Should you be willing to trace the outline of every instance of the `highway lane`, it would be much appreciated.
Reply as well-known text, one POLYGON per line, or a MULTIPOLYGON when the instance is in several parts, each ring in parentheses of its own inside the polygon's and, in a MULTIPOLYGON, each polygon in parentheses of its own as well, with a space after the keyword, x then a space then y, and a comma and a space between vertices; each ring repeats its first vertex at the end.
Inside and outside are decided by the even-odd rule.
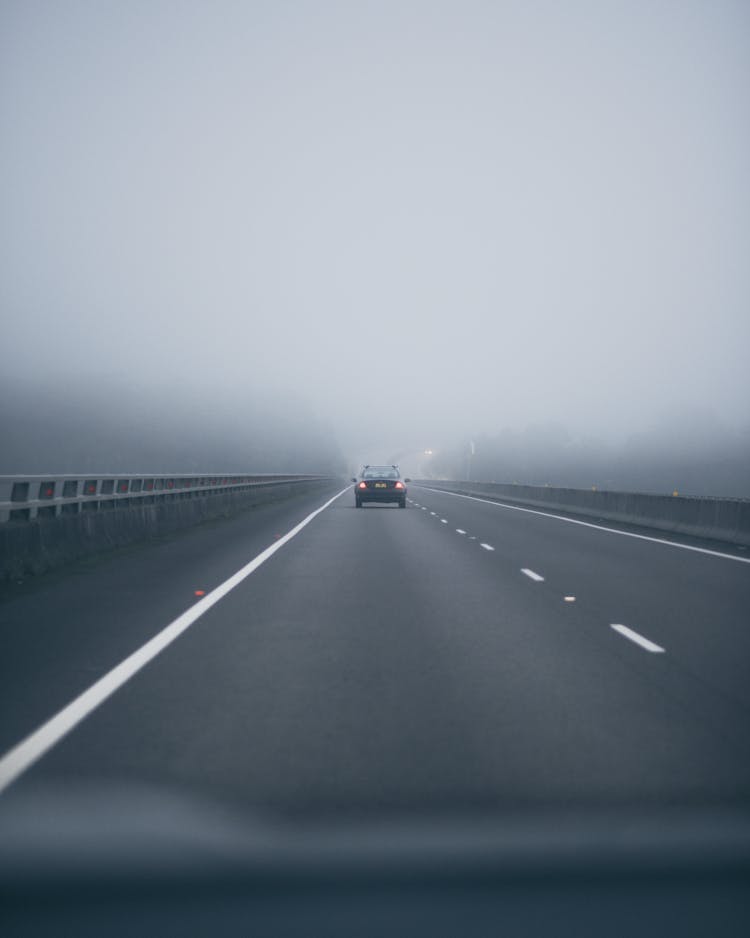
POLYGON ((10 747, 129 655, 196 600, 195 591, 210 591, 340 488, 336 482, 316 493, 301 495, 239 513, 235 518, 211 521, 146 544, 140 544, 67 565, 63 569, 2 587, 0 596, 0 753, 10 747))
MULTIPOLYGON (((641 530, 646 538, 612 533, 609 522, 573 523, 542 513, 424 489, 416 500, 450 520, 450 529, 460 528, 495 546, 497 562, 508 574, 526 567, 544 578, 544 591, 553 605, 566 597, 575 597, 573 614, 580 628, 588 628, 597 635, 610 624, 623 624, 666 650, 671 660, 696 682, 709 684, 712 694, 729 697, 734 705, 745 707, 750 718, 750 557, 726 545, 641 530), (732 561, 715 554, 728 551, 739 558, 732 561), (683 543, 701 550, 682 549, 683 543)), ((623 649, 623 655, 632 656, 637 649, 623 649)))
MULTIPOLYGON (((44 782, 65 789, 87 782, 142 782, 275 814, 307 818, 379 816, 384 813, 454 813, 566 807, 740 804, 746 808, 750 791, 750 745, 747 738, 747 619, 750 566, 486 505, 414 487, 407 512, 391 507, 353 508, 351 491, 339 498, 90 715, 15 783, 11 791, 44 782), (666 649, 653 654, 610 628, 623 623, 666 649)), ((4 733, 17 741, 43 709, 50 717, 70 688, 85 685, 83 666, 94 658, 98 675, 116 655, 115 632, 130 649, 169 622, 202 569, 209 589, 250 559, 270 530, 247 516, 162 546, 164 559, 177 553, 170 577, 152 579, 140 600, 132 587, 151 547, 79 572, 75 607, 65 578, 12 599, 13 619, 2 640, 10 648, 29 608, 49 611, 55 637, 53 658, 46 651, 43 628, 4 664, 4 733), (85 630, 75 630, 83 606, 90 607, 85 630), (67 649, 65 635, 71 628, 76 638, 67 649)), ((310 510, 308 502, 282 515, 291 526, 310 510)))

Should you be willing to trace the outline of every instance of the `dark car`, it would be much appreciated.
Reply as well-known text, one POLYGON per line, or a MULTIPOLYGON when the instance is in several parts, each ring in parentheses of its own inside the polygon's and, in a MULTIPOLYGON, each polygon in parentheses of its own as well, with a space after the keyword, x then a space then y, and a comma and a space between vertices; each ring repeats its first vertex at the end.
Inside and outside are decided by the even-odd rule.
POLYGON ((400 508, 405 508, 407 491, 405 483, 411 481, 408 479, 402 480, 397 466, 372 466, 368 465, 363 467, 360 479, 355 478, 351 479, 355 484, 355 503, 357 508, 361 508, 365 502, 397 502, 400 508))

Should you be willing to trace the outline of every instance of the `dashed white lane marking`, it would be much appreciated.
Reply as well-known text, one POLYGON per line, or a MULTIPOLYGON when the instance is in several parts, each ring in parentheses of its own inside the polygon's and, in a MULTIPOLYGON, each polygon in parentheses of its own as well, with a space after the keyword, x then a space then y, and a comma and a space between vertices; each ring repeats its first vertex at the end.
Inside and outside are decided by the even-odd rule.
POLYGON ((469 536, 468 539, 471 540, 477 540, 476 536, 469 536))
POLYGON ((563 600, 567 603, 572 603, 576 601, 576 597, 574 596, 565 596, 563 600))
POLYGON ((544 582, 544 577, 538 574, 532 570, 527 568, 522 568, 521 572, 531 579, 536 582, 544 582))
POLYGON ((646 650, 651 653, 664 653, 665 649, 624 625, 618 624, 612 624, 611 628, 646 650))
POLYGON ((445 519, 440 519, 442 524, 447 524, 447 520, 445 519))
POLYGON ((211 592, 193 605, 141 647, 105 675, 35 731, 0 758, 0 793, 5 789, 124 684, 192 625, 197 620, 301 531, 315 518, 353 486, 348 486, 313 512, 211 592))
POLYGON ((430 515, 433 516, 437 516, 435 511, 430 511, 430 515))
POLYGON ((458 533, 465 536, 466 532, 466 531, 462 529, 455 529, 457 534, 458 533))
POLYGON ((429 491, 461 498, 472 500, 504 509, 534 514, 553 519, 614 534, 637 539, 704 554, 745 563, 750 563, 750 557, 742 557, 713 550, 655 537, 617 529, 593 523, 558 515, 540 510, 521 507, 478 497, 450 491, 425 487, 429 491))
POLYGON ((479 546, 488 551, 494 551, 495 549, 494 547, 486 543, 482 542, 481 542, 479 546))
POLYGON ((425 511, 427 510, 425 506, 421 506, 421 510, 425 510, 425 511))

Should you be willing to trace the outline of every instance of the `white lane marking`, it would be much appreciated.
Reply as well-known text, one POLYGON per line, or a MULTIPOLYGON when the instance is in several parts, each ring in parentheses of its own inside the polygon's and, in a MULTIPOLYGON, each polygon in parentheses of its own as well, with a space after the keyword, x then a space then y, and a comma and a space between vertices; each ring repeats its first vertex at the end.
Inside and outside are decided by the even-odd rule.
POLYGON ((0 793, 4 790, 109 697, 192 625, 198 619, 251 574, 335 501, 353 487, 348 486, 316 510, 207 595, 193 605, 140 648, 130 655, 31 734, 0 758, 0 793))
POLYGON ((447 520, 445 519, 440 519, 442 524, 447 524, 447 520))
POLYGON ((476 536, 469 536, 468 539, 472 540, 476 540, 477 539, 476 536))
POLYGON ((528 568, 522 568, 521 572, 531 579, 536 582, 544 582, 544 577, 538 574, 532 570, 528 568))
POLYGON ((630 640, 643 648, 647 651, 653 653, 664 653, 665 649, 639 634, 626 626, 619 624, 612 624, 611 628, 630 640))
POLYGON ((425 487, 429 491, 476 501, 504 509, 530 513, 577 525, 583 526, 610 533, 642 540, 704 554, 745 563, 750 563, 750 558, 730 554, 651 536, 624 531, 593 523, 570 518, 535 509, 526 508, 459 493, 425 487))
POLYGON ((479 546, 488 551, 494 551, 495 549, 494 547, 486 543, 481 542, 479 546))
POLYGON ((430 511, 430 515, 432 516, 436 516, 436 512, 432 511, 430 511))
POLYGON ((563 600, 567 603, 572 603, 576 601, 576 597, 574 596, 565 596, 563 600))
POLYGON ((427 510, 426 507, 423 506, 422 505, 421 510, 425 510, 425 511, 427 510))
POLYGON ((457 534, 458 533, 465 536, 466 532, 466 531, 462 529, 455 529, 457 534))

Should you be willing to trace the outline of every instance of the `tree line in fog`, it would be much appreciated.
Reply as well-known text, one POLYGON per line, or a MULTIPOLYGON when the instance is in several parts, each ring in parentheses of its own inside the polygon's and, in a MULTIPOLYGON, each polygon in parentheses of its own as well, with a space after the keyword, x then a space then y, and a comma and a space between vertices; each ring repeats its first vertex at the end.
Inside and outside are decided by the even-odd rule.
POLYGON ((305 410, 304 402, 292 399, 281 401, 258 395, 175 387, 149 390, 111 381, 50 387, 9 385, 0 388, 0 474, 77 473, 137 473, 251 472, 342 473, 345 467, 332 430, 305 410))
MULTIPOLYGON (((170 386, 150 388, 108 378, 95 383, 89 380, 66 384, 0 383, 0 474, 256 472, 303 472, 350 475, 333 427, 313 415, 303 399, 260 391, 170 386)), ((750 427, 734 429, 710 413, 689 412, 676 415, 619 439, 574 434, 561 424, 551 423, 470 436, 451 429, 432 453, 410 461, 409 471, 412 476, 569 487, 720 496, 750 497, 750 427)))
POLYGON ((425 473, 435 477, 581 488, 595 487, 602 489, 733 497, 750 497, 750 426, 739 430, 726 426, 717 418, 705 413, 692 413, 666 420, 632 435, 620 442, 607 442, 596 437, 575 436, 558 424, 530 427, 522 431, 508 430, 450 444, 422 463, 425 473))

